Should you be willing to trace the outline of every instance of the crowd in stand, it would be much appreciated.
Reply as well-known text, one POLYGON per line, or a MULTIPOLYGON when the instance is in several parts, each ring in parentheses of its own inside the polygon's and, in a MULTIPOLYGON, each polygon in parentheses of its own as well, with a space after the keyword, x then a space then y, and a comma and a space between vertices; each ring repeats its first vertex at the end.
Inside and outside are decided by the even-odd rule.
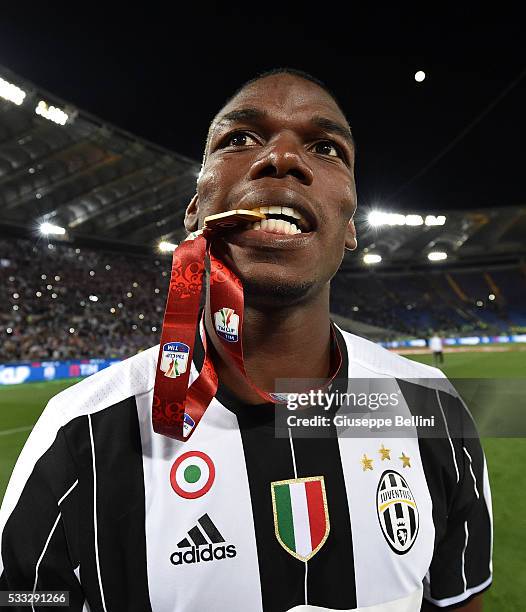
MULTIPOLYGON (((336 276, 331 286, 331 310, 349 318, 358 320, 388 330, 389 336, 381 339, 398 339, 402 337, 416 337, 425 338, 439 331, 444 335, 497 334, 513 332, 514 323, 522 324, 517 316, 515 322, 510 315, 509 302, 504 295, 491 295, 489 288, 461 299, 448 285, 443 272, 435 275, 416 273, 399 277, 393 274, 377 274, 349 276, 343 278, 336 276)), ((526 314, 526 300, 513 300, 513 305, 526 314)), ((518 268, 515 272, 517 282, 526 286, 526 277, 518 268)), ((480 271, 471 274, 483 276, 480 271)))
POLYGON ((109 252, 98 252, 58 244, 36 243, 25 240, 0 239, 0 363, 19 361, 63 360, 85 358, 116 358, 127 357, 156 344, 159 338, 170 267, 170 257, 148 258, 109 252))
MULTIPOLYGON (((120 252, 98 251, 61 244, 49 244, 43 239, 36 241, 4 238, 0 240, 0 363, 23 361, 61 360, 85 358, 125 358, 158 343, 170 270, 171 256, 136 256, 120 252)), ((401 335, 425 337, 433 331, 452 333, 470 333, 488 327, 481 315, 484 309, 498 318, 501 313, 500 299, 477 310, 476 305, 463 304, 442 286, 433 285, 424 273, 398 280, 363 274, 352 277, 335 276, 331 291, 331 309, 334 313, 388 330, 391 338, 401 335)))

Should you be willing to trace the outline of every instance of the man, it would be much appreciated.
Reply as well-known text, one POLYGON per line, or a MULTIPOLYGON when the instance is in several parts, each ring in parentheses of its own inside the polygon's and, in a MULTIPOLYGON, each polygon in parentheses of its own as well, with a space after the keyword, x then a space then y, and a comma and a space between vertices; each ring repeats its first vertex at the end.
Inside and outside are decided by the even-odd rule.
MULTIPOLYGON (((208 350, 220 384, 214 398, 186 443, 152 431, 152 402, 159 350, 158 346, 85 380, 52 399, 34 429, 15 468, 2 508, 2 589, 69 590, 72 609, 115 610, 266 612, 330 610, 404 612, 420 611, 425 591, 425 610, 455 606, 468 612, 482 609, 479 594, 491 583, 491 521, 485 461, 477 437, 449 435, 454 423, 467 432, 473 424, 455 396, 410 381, 441 376, 435 370, 397 356, 368 341, 333 328, 329 316, 329 283, 341 263, 345 248, 357 248, 353 217, 356 207, 353 139, 343 112, 326 88, 308 75, 284 69, 250 81, 221 109, 211 125, 196 195, 186 210, 185 227, 190 233, 203 227, 205 217, 234 209, 263 210, 266 220, 227 232, 213 241, 220 258, 242 281, 245 296, 243 342, 246 378, 228 355, 207 301, 204 320, 208 350), (328 378, 339 350, 341 357, 340 376, 395 381, 407 407, 424 404, 437 413, 444 436, 437 438, 311 438, 275 435, 274 419, 283 406, 263 402, 257 389, 272 393, 276 379, 328 378)), ((203 365, 204 347, 197 334, 191 378, 195 380, 203 365)))
POLYGON ((433 354, 435 367, 439 367, 437 366, 444 363, 443 350, 442 340, 440 336, 435 332, 429 341, 429 348, 433 354))

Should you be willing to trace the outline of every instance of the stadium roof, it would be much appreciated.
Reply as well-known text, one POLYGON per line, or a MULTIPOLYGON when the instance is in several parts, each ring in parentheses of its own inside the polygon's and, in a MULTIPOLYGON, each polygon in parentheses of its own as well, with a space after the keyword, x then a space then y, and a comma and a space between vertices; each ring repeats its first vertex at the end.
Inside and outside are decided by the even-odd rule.
POLYGON ((65 228, 73 236, 93 236, 97 238, 143 245, 154 245, 161 238, 176 239, 182 234, 182 216, 186 205, 194 192, 199 163, 136 137, 78 109, 42 90, 0 66, 0 79, 27 93, 20 104, 0 98, 0 223, 37 229, 41 223, 48 222, 65 228), (61 112, 69 116, 64 126, 57 122, 65 119, 61 112))
MULTIPOLYGON (((371 211, 363 211, 357 217, 357 229, 359 249, 365 254, 376 254, 382 257, 382 266, 406 266, 417 267, 430 264, 429 253, 446 253, 448 264, 477 264, 488 261, 494 262, 525 259, 526 255, 526 206, 502 208, 444 212, 440 220, 440 212, 435 215, 395 215, 402 220, 395 219, 391 224, 377 225, 371 222, 371 211), (438 225, 438 220, 444 223, 438 225)), ((354 268, 361 263, 352 255, 347 257, 344 269, 354 268)))
MULTIPOLYGON (((185 207, 193 194, 200 163, 164 149, 117 128, 43 91, 5 68, 0 68, 0 120, 0 229, 10 232, 37 233, 40 225, 45 222, 65 228, 66 234, 60 239, 73 241, 92 240, 128 248, 153 249, 163 240, 176 244, 183 236, 182 221, 185 207)), ((526 206, 477 210, 436 212, 432 215, 404 214, 385 216, 378 222, 378 211, 360 206, 356 219, 359 247, 358 254, 347 254, 343 271, 363 267, 363 255, 379 255, 382 259, 381 267, 429 265, 428 254, 433 251, 447 253, 447 264, 526 257, 526 206)))

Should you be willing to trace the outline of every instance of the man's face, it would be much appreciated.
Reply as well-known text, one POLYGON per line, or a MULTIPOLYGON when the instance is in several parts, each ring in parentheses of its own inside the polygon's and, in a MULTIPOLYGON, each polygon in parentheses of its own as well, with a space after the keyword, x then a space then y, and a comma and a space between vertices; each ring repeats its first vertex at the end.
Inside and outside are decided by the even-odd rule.
POLYGON ((356 207, 356 194, 353 171, 354 151, 349 129, 345 118, 330 95, 317 85, 294 75, 280 74, 259 80, 245 88, 221 111, 212 124, 206 158, 197 186, 197 196, 186 210, 185 227, 191 231, 201 227, 206 216, 236 209, 257 209, 261 207, 282 207, 269 216, 286 221, 271 231, 247 225, 224 234, 215 244, 222 258, 237 272, 245 287, 247 298, 283 298, 287 304, 319 292, 335 274, 342 260, 344 247, 355 248, 354 226, 351 220, 356 207), (297 229, 292 235, 293 225, 287 222, 295 222, 297 229))

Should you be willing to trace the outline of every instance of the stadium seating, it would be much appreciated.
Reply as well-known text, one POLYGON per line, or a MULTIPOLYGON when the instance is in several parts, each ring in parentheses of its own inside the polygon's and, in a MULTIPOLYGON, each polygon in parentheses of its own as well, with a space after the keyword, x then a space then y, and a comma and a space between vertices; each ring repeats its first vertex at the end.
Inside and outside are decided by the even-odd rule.
MULTIPOLYGON (((49 244, 42 238, 39 243, 21 239, 0 238, 0 335, 0 363, 88 358, 117 358, 129 356, 158 343, 170 268, 169 255, 149 256, 76 248, 67 244, 49 244)), ((522 268, 516 266, 479 270, 398 274, 382 272, 337 274, 332 283, 331 309, 334 314, 386 329, 385 339, 415 336, 424 338, 434 330, 449 334, 474 333, 502 333, 526 327, 526 274, 522 268), (496 299, 488 299, 491 291, 496 299)))
POLYGON ((5 363, 11 361, 100 357, 127 357, 158 342, 170 267, 170 258, 158 259, 80 249, 62 245, 34 244, 25 240, 0 240, 0 294, 2 301, 0 312, 3 340, 0 346, 0 362, 5 363))
POLYGON ((385 328, 390 332, 389 340, 405 336, 427 337, 434 331, 452 335, 477 333, 488 334, 510 333, 522 330, 526 324, 526 275, 520 267, 496 268, 489 271, 480 269, 465 271, 396 274, 375 272, 360 274, 337 275, 333 282, 331 298, 331 310, 340 315, 385 328))

